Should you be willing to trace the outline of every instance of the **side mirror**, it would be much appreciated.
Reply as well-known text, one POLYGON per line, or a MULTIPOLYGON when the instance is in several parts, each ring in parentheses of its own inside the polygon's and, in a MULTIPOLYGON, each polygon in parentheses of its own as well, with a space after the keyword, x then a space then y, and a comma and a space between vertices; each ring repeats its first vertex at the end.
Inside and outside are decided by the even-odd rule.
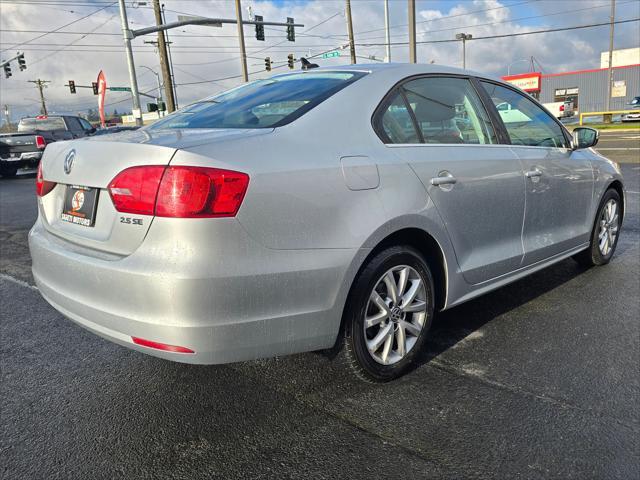
POLYGON ((592 128, 586 127, 578 127, 573 130, 572 134, 573 140, 573 148, 574 150, 587 148, 595 146, 598 142, 599 138, 599 134, 598 130, 592 128))
POLYGON ((95 133, 96 132, 96 128, 94 127, 92 127, 86 130, 87 134, 91 135, 95 133))

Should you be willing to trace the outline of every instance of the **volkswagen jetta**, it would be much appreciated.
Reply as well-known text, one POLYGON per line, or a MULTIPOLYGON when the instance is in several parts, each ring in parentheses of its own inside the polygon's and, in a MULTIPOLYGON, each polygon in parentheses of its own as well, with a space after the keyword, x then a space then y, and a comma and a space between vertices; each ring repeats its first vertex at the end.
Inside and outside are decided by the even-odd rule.
POLYGON ((619 167, 592 149, 599 137, 594 129, 578 128, 572 134, 534 99, 513 86, 481 74, 430 65, 385 64, 326 68, 284 74, 257 81, 195 103, 138 131, 52 144, 46 150, 37 179, 39 216, 29 236, 34 278, 44 298, 67 317, 95 333, 127 347, 174 361, 213 364, 324 349, 339 345, 351 368, 362 378, 385 382, 405 372, 425 343, 435 312, 448 309, 571 256, 586 265, 606 265, 615 251, 624 210, 624 191, 619 167))

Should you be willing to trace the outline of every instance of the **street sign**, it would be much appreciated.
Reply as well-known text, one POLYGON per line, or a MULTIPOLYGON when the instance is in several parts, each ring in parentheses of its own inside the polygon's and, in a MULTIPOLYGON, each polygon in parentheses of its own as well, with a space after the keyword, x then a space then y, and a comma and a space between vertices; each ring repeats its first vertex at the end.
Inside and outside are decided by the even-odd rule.
POLYGON ((113 91, 126 92, 130 92, 132 88, 128 87, 108 87, 108 90, 113 91))
POLYGON ((322 54, 322 58, 325 59, 329 58, 338 57, 340 56, 340 52, 338 51, 330 51, 332 52, 327 52, 322 54))

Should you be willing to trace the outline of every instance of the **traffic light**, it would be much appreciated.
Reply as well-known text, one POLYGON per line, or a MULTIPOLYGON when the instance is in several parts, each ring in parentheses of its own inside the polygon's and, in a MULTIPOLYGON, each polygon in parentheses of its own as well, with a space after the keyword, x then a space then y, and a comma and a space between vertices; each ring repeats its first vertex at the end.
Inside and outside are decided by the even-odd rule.
POLYGON ((292 69, 294 68, 294 56, 293 54, 289 54, 287 58, 288 58, 287 63, 289 68, 292 69))
POLYGON ((157 103, 147 103, 147 111, 150 112, 155 112, 159 110, 158 105, 157 103))
POLYGON ((165 111, 167 110, 165 101, 159 100, 157 103, 158 110, 161 111, 165 111))
POLYGON ((287 21, 286 23, 291 25, 287 25, 287 40, 293 42, 295 41, 295 30, 293 24, 295 19, 291 17, 287 17, 287 21))
POLYGON ((98 84, 97 82, 92 82, 92 87, 94 95, 98 95, 99 91, 98 84))
MULTIPOLYGON (((264 25, 260 23, 256 23, 255 26, 256 39, 260 41, 264 41, 265 39, 264 25)), ((263 16, 255 15, 254 17, 254 21, 257 22, 262 22, 263 20, 263 16)))
POLYGON ((24 57, 24 52, 17 57, 20 71, 27 70, 26 61, 24 57))
POLYGON ((8 64, 8 63, 4 65, 4 70, 5 78, 8 78, 12 76, 12 74, 10 64, 8 64))
POLYGON ((73 80, 69 80, 68 83, 68 85, 70 89, 70 93, 72 94, 76 94, 76 88, 75 83, 73 80))
POLYGON ((272 63, 270 57, 266 57, 264 61, 265 61, 265 67, 266 71, 271 71, 271 65, 272 63))
POLYGON ((287 25, 287 40, 293 42, 295 41, 295 30, 293 25, 294 21, 295 20, 291 17, 287 17, 287 21, 286 23, 291 25, 287 25))

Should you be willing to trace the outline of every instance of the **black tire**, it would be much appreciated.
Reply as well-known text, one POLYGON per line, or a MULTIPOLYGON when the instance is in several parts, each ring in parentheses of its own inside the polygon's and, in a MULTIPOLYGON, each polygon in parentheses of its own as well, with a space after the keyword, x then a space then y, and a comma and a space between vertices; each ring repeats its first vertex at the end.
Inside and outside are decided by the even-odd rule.
POLYGON ((0 167, 0 176, 5 177, 12 177, 16 176, 17 172, 17 168, 4 167, 0 167))
MULTIPOLYGON (((427 264, 420 253, 410 246, 394 246, 381 251, 368 261, 357 277, 352 287, 343 318, 343 345, 342 351, 343 359, 351 373, 361 380, 372 382, 386 382, 401 376, 411 368, 426 340, 427 334, 432 322, 434 311, 434 290, 433 277, 427 264), (394 267, 400 268, 405 266, 412 267, 408 270, 414 278, 405 282, 405 293, 409 290, 416 280, 420 278, 424 287, 416 296, 413 305, 425 301, 424 313, 402 313, 395 310, 395 317, 390 315, 377 326, 371 327, 365 332, 364 326, 365 316, 370 308, 369 299, 375 288, 379 288, 383 276, 394 267), (398 337, 398 329, 408 321, 423 325, 417 336, 408 329, 403 329, 404 334, 413 344, 402 357, 397 353, 386 353, 400 359, 389 365, 380 363, 383 352, 377 362, 367 348, 367 336, 381 332, 383 327, 390 328, 392 338, 390 349, 399 350, 398 337)), ((400 271, 396 273, 394 278, 399 279, 400 271)), ((398 299, 398 308, 402 302, 398 299)))
POLYGON ((619 236, 622 219, 622 205, 620 197, 617 191, 611 188, 605 192, 599 205, 592 230, 590 244, 587 249, 573 256, 573 259, 582 266, 588 267, 605 265, 609 263, 615 252, 619 236), (601 226, 607 205, 611 200, 615 201, 617 206, 617 227, 615 237, 612 245, 609 251, 605 254, 601 251, 599 237, 601 233, 601 226))

